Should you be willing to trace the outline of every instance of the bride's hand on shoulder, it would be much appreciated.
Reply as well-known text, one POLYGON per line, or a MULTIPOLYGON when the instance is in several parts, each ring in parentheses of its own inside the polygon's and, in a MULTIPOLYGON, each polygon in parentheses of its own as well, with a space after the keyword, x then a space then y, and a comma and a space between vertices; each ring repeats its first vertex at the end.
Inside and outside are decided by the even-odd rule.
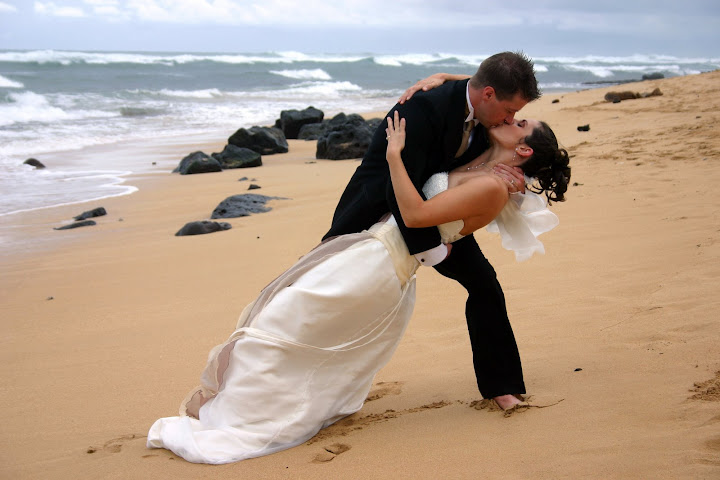
POLYGON ((518 167, 511 167, 504 164, 497 164, 492 171, 504 181, 508 189, 508 193, 512 194, 521 193, 525 193, 525 178, 522 170, 518 167))
POLYGON ((403 104, 413 96, 417 91, 427 91, 440 86, 447 81, 461 80, 471 77, 468 75, 460 74, 436 73, 417 82, 406 90, 401 96, 398 101, 398 103, 403 104))
POLYGON ((393 117, 387 117, 386 139, 387 139, 387 154, 388 162, 396 157, 400 158, 400 152, 404 149, 406 133, 405 132, 405 119, 399 117, 399 113, 395 110, 393 117))

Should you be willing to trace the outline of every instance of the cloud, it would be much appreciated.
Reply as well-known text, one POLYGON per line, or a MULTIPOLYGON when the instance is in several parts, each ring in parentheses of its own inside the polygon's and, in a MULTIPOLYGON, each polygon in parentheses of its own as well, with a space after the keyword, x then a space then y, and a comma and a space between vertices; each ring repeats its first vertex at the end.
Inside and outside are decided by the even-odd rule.
POLYGON ((51 16, 64 17, 86 17, 85 13, 81 8, 66 6, 58 6, 53 2, 45 2, 36 1, 34 4, 34 11, 37 13, 51 16))
MULTIPOLYGON (((316 28, 390 28, 396 31, 411 29, 424 29, 428 32, 471 30, 469 41, 516 41, 524 36, 562 32, 580 35, 590 32, 607 35, 654 36, 657 32, 706 31, 716 25, 720 4, 717 0, 689 0, 698 8, 690 9, 674 0, 609 0, 587 4, 573 0, 534 0, 532 7, 511 5, 505 0, 485 0, 480 4, 463 0, 394 0, 253 0, 56 0, 35 2, 35 12, 48 15, 78 17, 85 16, 125 23, 137 21, 170 25, 207 25, 316 28)), ((388 44, 392 44, 394 38, 388 38, 388 44)))
MULTIPOLYGON (((519 26, 522 21, 519 15, 512 10, 499 8, 490 15, 476 7, 468 8, 466 2, 447 0, 434 4, 417 0, 398 0, 391 2, 383 0, 200 0, 82 0, 83 4, 95 15, 99 16, 172 24, 264 25, 283 26, 298 25, 302 26, 409 27, 430 27, 451 28, 455 26, 519 26)), ((51 2, 46 3, 36 2, 36 10, 45 13, 65 11, 82 12, 78 7, 59 7, 51 2)), ((66 5, 73 0, 65 0, 66 5)))
POLYGON ((0 13, 17 12, 17 8, 12 5, 7 4, 3 2, 0 2, 0 13))

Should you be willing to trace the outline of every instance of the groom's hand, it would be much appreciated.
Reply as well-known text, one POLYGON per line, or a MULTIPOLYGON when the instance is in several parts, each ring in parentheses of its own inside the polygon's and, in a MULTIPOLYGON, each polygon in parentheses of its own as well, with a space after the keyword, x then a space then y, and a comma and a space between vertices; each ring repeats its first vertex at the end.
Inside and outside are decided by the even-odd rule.
POLYGON ((523 172, 519 167, 511 167, 503 164, 499 164, 493 168, 494 173, 504 180, 508 188, 508 192, 511 194, 520 193, 525 193, 525 180, 523 172))

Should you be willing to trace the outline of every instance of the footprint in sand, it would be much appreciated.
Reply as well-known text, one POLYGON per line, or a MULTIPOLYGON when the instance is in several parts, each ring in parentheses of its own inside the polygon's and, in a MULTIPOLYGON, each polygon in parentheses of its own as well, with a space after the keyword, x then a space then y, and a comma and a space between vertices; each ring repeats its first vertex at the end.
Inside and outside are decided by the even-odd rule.
POLYGON ((378 423, 385 422, 406 414, 412 414, 446 407, 460 401, 439 401, 420 406, 402 410, 398 410, 388 409, 381 413, 372 413, 365 415, 361 415, 357 413, 345 418, 322 430, 306 443, 310 445, 321 441, 325 441, 331 437, 346 436, 354 431, 361 430, 365 427, 378 423))
POLYGON ((696 382, 690 392, 695 393, 689 398, 694 400, 715 401, 715 402, 720 401, 720 371, 717 371, 714 378, 712 378, 703 382, 696 382))
POLYGON ((401 387, 404 382, 378 382, 370 391, 366 399, 366 402, 370 402, 381 398, 388 395, 398 395, 402 392, 401 387))
POLYGON ((90 446, 85 452, 89 454, 100 453, 117 453, 121 452, 123 445, 128 442, 134 440, 142 439, 146 438, 146 435, 136 434, 128 434, 109 440, 99 447, 95 446, 90 446))
POLYGON ((326 463, 331 461, 337 456, 351 449, 349 445, 340 443, 336 443, 331 445, 323 447, 324 451, 316 455, 312 462, 313 463, 326 463))
POLYGON ((720 437, 716 437, 706 441, 705 444, 706 448, 712 452, 703 454, 698 460, 699 463, 707 465, 716 466, 720 466, 720 457, 718 457, 718 452, 720 452, 720 437))

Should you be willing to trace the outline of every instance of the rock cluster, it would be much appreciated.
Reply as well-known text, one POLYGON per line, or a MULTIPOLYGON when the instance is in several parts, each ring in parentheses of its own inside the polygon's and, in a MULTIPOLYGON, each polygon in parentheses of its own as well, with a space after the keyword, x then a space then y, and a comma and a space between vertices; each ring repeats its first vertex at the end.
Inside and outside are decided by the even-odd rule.
POLYGON ((84 212, 74 217, 73 218, 74 222, 60 227, 54 227, 54 230, 65 230, 74 229, 80 227, 88 226, 92 226, 98 224, 93 220, 86 220, 90 218, 98 217, 107 215, 107 210, 103 207, 100 207, 84 212))
POLYGON ((217 172, 228 169, 257 167, 262 166, 262 155, 269 155, 288 152, 288 146, 287 141, 281 130, 273 127, 263 127, 255 126, 248 129, 241 128, 229 137, 228 142, 223 151, 209 155, 201 151, 194 152, 186 156, 173 171, 182 175, 202 173, 217 172))
POLYGON ((292 138, 284 134, 283 130, 273 127, 266 127, 254 126, 249 129, 241 128, 228 138, 228 146, 232 145, 254 151, 262 155, 269 155, 288 152, 288 147, 287 138, 292 138))
MULTIPOLYGON (((248 129, 240 128, 228 138, 228 143, 221 152, 208 155, 201 151, 194 152, 183 158, 174 172, 182 174, 217 172, 227 169, 255 167, 262 166, 262 156, 289 152, 288 139, 317 140, 316 158, 337 160, 363 158, 373 136, 383 119, 366 120, 359 115, 341 113, 326 121, 323 112, 313 107, 309 107, 304 110, 289 110, 283 111, 273 127, 265 127, 255 126, 248 129)), ((254 213, 268 212, 271 208, 266 206, 267 200, 283 198, 248 193, 229 197, 222 201, 212 212, 211 219, 244 217, 254 213)), ((175 236, 197 235, 230 229, 230 223, 201 220, 187 223, 177 232, 175 236)), ((248 190, 254 190, 262 187, 253 183, 248 186, 248 190)), ((246 176, 239 180, 247 180, 246 176)))
POLYGON ((320 110, 310 106, 303 110, 285 110, 281 112, 280 118, 276 120, 275 127, 282 131, 286 138, 291 139, 298 139, 301 128, 306 125, 323 123, 324 113, 320 110))
POLYGON ((324 131, 317 140, 316 159, 323 159, 337 160, 362 158, 370 144, 373 134, 381 120, 375 119, 368 121, 356 114, 347 115, 340 113, 327 123, 324 131))

